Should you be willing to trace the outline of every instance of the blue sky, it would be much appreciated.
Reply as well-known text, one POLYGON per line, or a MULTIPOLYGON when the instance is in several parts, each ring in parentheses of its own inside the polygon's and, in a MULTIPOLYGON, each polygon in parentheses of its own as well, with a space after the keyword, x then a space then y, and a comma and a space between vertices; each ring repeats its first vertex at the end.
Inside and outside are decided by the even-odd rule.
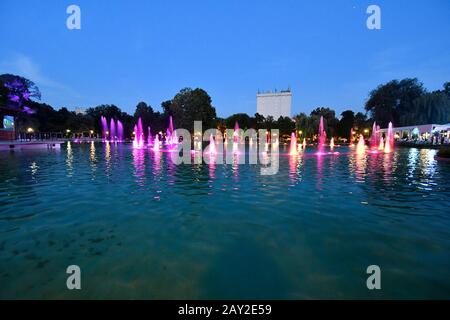
POLYGON ((145 101, 158 110, 162 101, 172 98, 183 87, 201 87, 210 94, 219 116, 227 116, 237 112, 256 113, 256 90, 282 89, 290 86, 293 92, 293 114, 304 112, 308 113, 317 106, 329 106, 339 113, 348 108, 358 111, 362 110, 369 91, 380 84, 396 78, 418 77, 429 90, 440 89, 443 83, 450 80, 450 0, 386 1, 323 0, 309 1, 246 1, 224 0, 157 1, 147 0, 108 1, 104 0, 64 0, 30 1, 2 0, 0 4, 0 73, 10 72, 25 76, 36 82, 42 91, 42 100, 58 108, 92 107, 101 104, 115 104, 131 114, 139 101, 145 101), (81 7, 81 30, 67 30, 66 25, 66 7, 75 3, 81 7), (368 4, 378 4, 381 8, 382 30, 367 30, 366 25, 368 4))

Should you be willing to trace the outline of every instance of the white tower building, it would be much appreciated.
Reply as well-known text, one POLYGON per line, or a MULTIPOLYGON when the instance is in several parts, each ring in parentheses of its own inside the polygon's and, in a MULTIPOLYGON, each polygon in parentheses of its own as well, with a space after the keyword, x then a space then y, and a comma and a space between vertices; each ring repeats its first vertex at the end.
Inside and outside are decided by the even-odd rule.
POLYGON ((289 90, 285 90, 278 92, 271 92, 257 93, 257 112, 265 117, 272 116, 276 121, 280 116, 287 117, 291 117, 292 92, 289 90))

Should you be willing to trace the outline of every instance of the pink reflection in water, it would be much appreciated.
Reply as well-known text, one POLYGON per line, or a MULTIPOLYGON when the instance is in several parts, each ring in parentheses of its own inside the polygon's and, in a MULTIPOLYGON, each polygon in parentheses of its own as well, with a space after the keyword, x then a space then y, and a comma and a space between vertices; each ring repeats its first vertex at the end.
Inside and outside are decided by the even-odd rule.
POLYGON ((144 150, 140 149, 133 149, 132 153, 133 155, 133 160, 134 170, 133 175, 134 175, 136 179, 136 183, 140 186, 144 186, 145 182, 145 155, 144 150))

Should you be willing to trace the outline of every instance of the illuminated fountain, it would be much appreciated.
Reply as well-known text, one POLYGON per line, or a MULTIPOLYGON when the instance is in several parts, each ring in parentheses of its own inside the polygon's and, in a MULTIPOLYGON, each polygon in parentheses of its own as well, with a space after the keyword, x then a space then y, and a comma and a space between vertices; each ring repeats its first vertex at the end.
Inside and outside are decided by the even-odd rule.
POLYGON ((169 140, 169 145, 172 145, 176 143, 175 138, 174 132, 173 121, 172 116, 169 117, 169 122, 168 135, 169 137, 168 142, 169 140))
POLYGON ((133 148, 140 149, 144 147, 144 135, 142 127, 142 121, 140 117, 138 120, 137 126, 136 124, 134 128, 134 133, 133 148))
POLYGON ((289 154, 292 155, 296 155, 298 154, 297 147, 297 138, 295 133, 293 132, 292 131, 291 138, 290 146, 290 150, 289 154))
POLYGON ((334 142, 334 138, 332 136, 330 143, 330 151, 333 151, 335 146, 334 142))
POLYGON ((370 146, 372 149, 376 149, 377 148, 379 144, 378 143, 376 127, 376 122, 374 122, 373 125, 372 132, 370 140, 370 146))
POLYGON ((233 139, 234 143, 238 143, 239 141, 239 126, 237 121, 236 120, 234 128, 233 139))
POLYGON ((214 138, 212 134, 210 134, 209 145, 209 150, 205 153, 212 155, 216 155, 217 153, 215 142, 214 138))
POLYGON ((110 141, 113 142, 116 140, 116 127, 115 122, 113 118, 111 118, 110 121, 110 141))
POLYGON ((380 137, 379 126, 376 125, 376 122, 373 123, 371 138, 370 139, 370 153, 375 153, 375 154, 379 152, 380 144, 380 137))
POLYGON ((159 152, 160 151, 160 147, 159 134, 156 134, 152 150, 156 152, 159 152))
POLYGON ((117 120, 117 134, 118 142, 123 142, 124 138, 124 131, 122 122, 119 120, 117 120))
POLYGON ((359 139, 356 149, 356 153, 359 154, 364 154, 365 152, 365 141, 363 135, 361 135, 360 134, 359 139))
POLYGON ((324 154, 324 151, 326 139, 326 133, 324 129, 323 116, 321 116, 320 119, 319 127, 319 131, 318 136, 319 136, 318 141, 318 150, 317 154, 320 155, 324 154))
POLYGON ((102 136, 104 141, 106 141, 108 138, 108 126, 106 117, 102 116, 101 117, 102 134, 102 136))
POLYGON ((378 148, 379 151, 384 151, 384 141, 383 137, 380 137, 380 140, 378 148))
POLYGON ((386 136, 385 143, 384 151, 385 153, 389 153, 392 152, 394 145, 394 140, 393 127, 392 122, 389 122, 388 128, 386 136))
POLYGON ((304 138, 303 141, 302 146, 304 151, 306 148, 306 138, 304 138))
POLYGON ((233 135, 233 145, 232 150, 233 154, 239 154, 238 146, 239 140, 239 126, 237 120, 235 123, 233 135))
POLYGON ((354 134, 353 127, 350 131, 350 138, 349 145, 350 147, 354 147, 354 134))

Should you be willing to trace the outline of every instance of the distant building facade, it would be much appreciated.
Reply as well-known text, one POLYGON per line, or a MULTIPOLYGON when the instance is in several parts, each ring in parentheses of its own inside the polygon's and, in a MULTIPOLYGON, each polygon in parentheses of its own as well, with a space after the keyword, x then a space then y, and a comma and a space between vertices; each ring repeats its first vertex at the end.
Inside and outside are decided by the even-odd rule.
MULTIPOLYGON (((430 140, 433 136, 440 138, 450 139, 450 123, 445 124, 429 124, 417 125, 401 127, 394 127, 393 132, 396 139, 409 139, 430 140)), ((380 130, 381 133, 386 134, 388 128, 384 128, 380 130)))
POLYGON ((265 117, 272 116, 276 121, 280 116, 285 117, 291 117, 292 94, 291 90, 282 90, 284 91, 264 92, 263 93, 259 92, 257 94, 257 112, 265 117))
POLYGON ((80 115, 84 115, 86 114, 86 110, 83 108, 78 107, 76 108, 75 109, 75 114, 80 115))

